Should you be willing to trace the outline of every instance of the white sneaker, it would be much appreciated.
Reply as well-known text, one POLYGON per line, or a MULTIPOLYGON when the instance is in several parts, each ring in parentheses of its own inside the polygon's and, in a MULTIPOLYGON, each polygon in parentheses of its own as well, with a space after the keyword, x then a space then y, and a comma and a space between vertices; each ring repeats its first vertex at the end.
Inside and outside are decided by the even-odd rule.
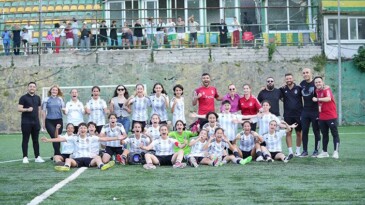
POLYGON ((264 161, 264 158, 262 156, 258 156, 256 159, 257 163, 258 162, 264 161))
POLYGON ((39 155, 35 160, 36 163, 44 163, 45 162, 39 155))
POLYGON ((339 154, 338 151, 334 151, 332 157, 332 158, 337 159, 339 158, 339 154))
POLYGON ((29 162, 28 157, 24 157, 23 159, 23 163, 26 164, 30 163, 29 162))
POLYGON ((300 152, 296 152, 295 155, 297 157, 298 157, 302 154, 300 152))
POLYGON ((329 156, 328 152, 326 152, 322 151, 321 153, 317 155, 317 158, 328 158, 329 156))

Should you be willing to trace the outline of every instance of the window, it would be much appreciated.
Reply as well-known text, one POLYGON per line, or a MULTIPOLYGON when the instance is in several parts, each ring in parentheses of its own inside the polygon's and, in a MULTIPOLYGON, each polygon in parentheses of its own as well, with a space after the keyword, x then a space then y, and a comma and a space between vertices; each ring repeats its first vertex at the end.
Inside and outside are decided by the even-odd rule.
POLYGON ((309 29, 309 25, 307 21, 311 21, 311 12, 309 12, 310 8, 310 0, 268 0, 266 5, 268 29, 270 31, 288 31, 307 30, 309 29))
MULTIPOLYGON (((347 18, 342 18, 340 21, 341 31, 340 36, 341 40, 350 42, 353 41, 365 40, 365 18, 363 17, 345 17, 347 18)), ((330 17, 325 21, 327 24, 327 37, 328 41, 337 41, 338 29, 338 22, 337 17, 330 17)))

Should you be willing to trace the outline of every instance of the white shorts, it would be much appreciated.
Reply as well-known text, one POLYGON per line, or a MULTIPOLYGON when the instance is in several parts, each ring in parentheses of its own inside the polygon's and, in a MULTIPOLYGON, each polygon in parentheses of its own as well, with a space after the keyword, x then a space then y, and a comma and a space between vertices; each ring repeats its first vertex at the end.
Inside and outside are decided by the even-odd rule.
POLYGON ((69 38, 65 40, 67 40, 67 45, 72 47, 73 45, 73 38, 69 38))
POLYGON ((177 33, 178 39, 180 40, 181 39, 185 39, 185 33, 177 33))

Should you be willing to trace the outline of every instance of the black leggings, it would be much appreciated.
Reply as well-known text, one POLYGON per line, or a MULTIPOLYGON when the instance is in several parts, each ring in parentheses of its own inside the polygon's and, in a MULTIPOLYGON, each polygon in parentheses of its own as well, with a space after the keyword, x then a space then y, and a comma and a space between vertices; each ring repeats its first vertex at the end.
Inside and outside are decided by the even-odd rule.
MULTIPOLYGON (((61 127, 58 131, 58 134, 61 134, 63 129, 63 120, 61 119, 46 119, 45 122, 45 126, 48 133, 51 137, 51 138, 55 138, 55 135, 56 125, 59 124, 61 125, 61 127)), ((60 150, 60 143, 58 142, 53 142, 54 154, 55 155, 61 155, 60 150)))
POLYGON ((312 127, 315 138, 315 146, 314 150, 317 152, 320 146, 320 141, 321 139, 319 126, 318 121, 318 114, 319 113, 315 112, 302 111, 301 118, 302 131, 302 135, 303 151, 308 152, 308 137, 310 124, 312 123, 312 127))
POLYGON ((28 145, 30 137, 31 135, 32 139, 34 152, 35 159, 36 158, 40 155, 39 150, 39 140, 38 142, 40 127, 39 121, 38 123, 30 124, 21 124, 22 136, 22 147, 23 157, 28 157, 28 145))
POLYGON ((329 140, 329 130, 330 130, 333 137, 334 149, 336 151, 338 151, 340 142, 340 140, 337 127, 337 119, 333 119, 329 120, 319 120, 319 124, 320 128, 323 138, 323 151, 327 153, 327 149, 329 140))

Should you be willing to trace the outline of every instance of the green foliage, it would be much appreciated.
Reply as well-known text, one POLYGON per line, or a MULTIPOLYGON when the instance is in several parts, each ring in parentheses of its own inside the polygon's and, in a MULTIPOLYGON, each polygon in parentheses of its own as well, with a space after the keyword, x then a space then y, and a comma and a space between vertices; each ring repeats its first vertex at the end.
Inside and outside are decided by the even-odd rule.
POLYGON ((322 72, 326 65, 327 61, 327 59, 325 55, 323 54, 319 55, 317 55, 311 58, 311 59, 315 64, 314 68, 313 69, 318 72, 322 72))
POLYGON ((275 42, 270 42, 272 43, 269 43, 267 47, 268 49, 268 55, 269 61, 271 61, 273 57, 273 55, 276 49, 276 45, 275 42))
POLYGON ((354 61, 355 66, 359 69, 360 72, 365 72, 365 48, 364 46, 360 46, 358 50, 358 54, 355 54, 353 59, 354 61))

